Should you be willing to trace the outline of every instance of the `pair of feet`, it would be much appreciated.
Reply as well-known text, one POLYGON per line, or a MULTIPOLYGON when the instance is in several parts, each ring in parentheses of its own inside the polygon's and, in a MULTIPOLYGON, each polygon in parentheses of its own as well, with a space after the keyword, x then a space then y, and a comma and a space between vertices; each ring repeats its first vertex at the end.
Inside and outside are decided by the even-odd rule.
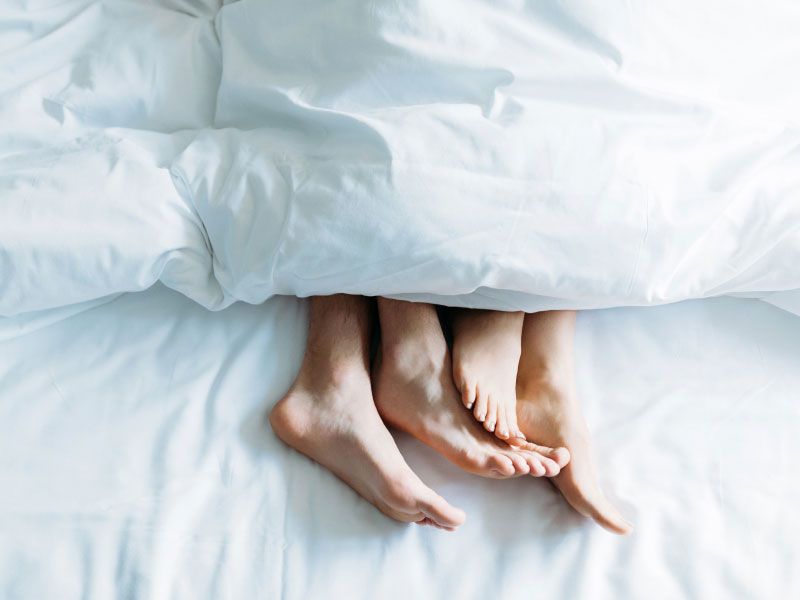
MULTIPOLYGON (((364 334, 357 338, 353 353, 346 350, 350 340, 338 325, 354 325, 346 317, 340 324, 328 313, 316 316, 313 299, 308 349, 300 372, 291 390, 275 407, 269 417, 274 431, 284 442, 328 468, 386 515, 401 521, 422 523, 453 530, 464 521, 465 515, 424 484, 406 463, 383 422, 414 435, 463 469, 485 477, 504 478, 528 474, 550 477, 573 507, 614 532, 626 533, 629 527, 605 500, 595 483, 586 432, 569 383, 540 377, 523 378, 518 384, 518 421, 497 419, 494 429, 513 437, 525 437, 545 445, 516 440, 514 448, 486 431, 460 403, 469 404, 469 394, 463 391, 465 381, 481 382, 474 362, 460 360, 470 355, 462 353, 454 370, 441 330, 433 327, 430 311, 415 328, 406 315, 392 324, 392 311, 405 308, 380 299, 383 345, 371 375, 367 361, 364 334), (463 375, 461 399, 453 381, 453 373, 463 375), (403 327, 403 335, 392 335, 394 326, 403 327)), ((486 397, 486 415, 490 415, 490 395, 481 395, 478 388, 472 402, 473 406, 486 397)), ((483 389, 493 389, 487 382, 483 389)))

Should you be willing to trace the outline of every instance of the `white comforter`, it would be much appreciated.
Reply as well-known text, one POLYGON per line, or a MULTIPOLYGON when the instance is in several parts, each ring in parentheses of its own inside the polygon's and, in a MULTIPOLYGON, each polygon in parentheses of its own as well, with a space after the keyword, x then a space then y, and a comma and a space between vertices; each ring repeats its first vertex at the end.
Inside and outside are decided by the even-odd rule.
POLYGON ((724 294, 756 295, 800 311, 800 90, 795 69, 800 62, 800 12, 792 2, 727 2, 615 3, 435 2, 339 2, 241 0, 221 7, 193 2, 38 2, 21 0, 0 10, 0 277, 0 315, 75 304, 162 282, 212 309, 237 301, 260 302, 275 294, 309 295, 342 292, 434 299, 442 303, 525 309, 655 304, 724 294))

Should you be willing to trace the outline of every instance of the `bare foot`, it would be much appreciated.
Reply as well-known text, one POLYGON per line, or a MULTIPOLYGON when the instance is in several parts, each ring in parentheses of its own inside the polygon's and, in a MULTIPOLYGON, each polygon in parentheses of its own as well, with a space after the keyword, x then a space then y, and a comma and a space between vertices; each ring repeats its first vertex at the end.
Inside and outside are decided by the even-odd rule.
POLYGON ((270 423, 277 436, 290 446, 326 467, 387 516, 400 521, 432 525, 451 531, 464 522, 465 516, 462 510, 454 508, 421 481, 403 459, 391 435, 379 417, 372 395, 367 362, 368 317, 364 298, 312 298, 308 346, 301 371, 290 391, 276 404, 270 415, 270 423))
POLYGON ((474 416, 486 430, 501 438, 517 445, 517 439, 524 441, 524 435, 518 426, 516 412, 516 381, 521 349, 521 341, 524 313, 480 310, 461 309, 454 311, 453 378, 465 407, 473 411, 474 416))
POLYGON ((270 415, 270 422, 275 433, 285 443, 326 467, 386 515, 399 521, 438 525, 447 529, 454 529, 464 521, 464 513, 453 507, 424 484, 413 472, 402 457, 391 435, 381 421, 372 398, 369 379, 366 372, 346 368, 333 376, 310 377, 302 373, 288 394, 275 406, 270 415))
POLYGON ((517 383, 517 411, 519 425, 528 438, 552 446, 565 446, 570 452, 570 462, 551 481, 575 510, 613 533, 627 535, 633 528, 609 501, 598 486, 593 462, 588 429, 581 413, 575 388, 572 361, 572 339, 575 314, 560 311, 526 316, 523 338, 523 350, 517 383))
POLYGON ((434 308, 429 305, 397 306, 385 305, 396 301, 380 301, 383 342, 381 354, 374 369, 373 384, 376 405, 385 422, 414 436, 468 472, 487 477, 502 478, 528 474, 536 476, 554 476, 568 460, 568 453, 532 444, 519 448, 512 448, 488 433, 460 406, 458 393, 453 384, 450 356, 434 308), (391 312, 396 307, 399 312, 411 307, 410 314, 405 312, 395 324, 391 312))

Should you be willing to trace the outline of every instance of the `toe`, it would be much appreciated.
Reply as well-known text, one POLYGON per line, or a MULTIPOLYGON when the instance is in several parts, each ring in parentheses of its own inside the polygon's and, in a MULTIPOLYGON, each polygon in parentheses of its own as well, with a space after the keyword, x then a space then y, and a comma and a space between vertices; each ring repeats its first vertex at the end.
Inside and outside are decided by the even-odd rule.
POLYGON ((473 411, 474 416, 478 421, 483 422, 485 421, 487 413, 487 397, 481 393, 479 387, 476 386, 476 390, 475 391, 476 395, 475 400, 473 411))
POLYGON ((553 448, 526 441, 521 447, 529 451, 534 452, 553 461, 560 469, 567 465, 570 461, 570 452, 564 447, 553 448))
POLYGON ((424 520, 426 516, 412 507, 404 508, 399 508, 395 506, 390 502, 382 499, 378 499, 372 501, 373 505, 385 515, 397 521, 407 523, 415 523, 425 525, 424 520))
POLYGON ((593 506, 590 516, 596 523, 608 531, 618 535, 629 535, 633 530, 633 525, 623 518, 616 508, 605 498, 601 492, 600 497, 592 502, 593 506))
POLYGON ((497 420, 497 405, 495 400, 490 394, 487 399, 487 406, 486 417, 484 421, 484 428, 490 432, 494 432, 496 426, 497 420))
POLYGON ((497 411, 497 424, 495 428, 495 435, 504 440, 509 439, 509 431, 507 419, 507 409, 505 403, 501 403, 497 411))
POLYGON ((529 444, 535 451, 553 461, 560 469, 566 466, 570 461, 571 456, 569 450, 564 447, 551 448, 534 444, 529 444))
POLYGON ((524 433, 520 430, 517 419, 516 410, 516 399, 512 406, 507 406, 506 411, 506 420, 509 433, 509 436, 515 438, 525 439, 524 433))
POLYGON ((539 459, 545 471, 544 475, 547 477, 552 477, 557 476, 561 469, 559 465, 554 461, 549 458, 543 456, 539 459))
POLYGON ((510 436, 506 441, 509 445, 518 449, 524 449, 527 447, 528 443, 526 439, 517 435, 513 436, 510 436))
POLYGON ((409 471, 386 479, 378 489, 376 505, 386 514, 397 520, 407 522, 421 522, 429 520, 435 525, 439 525, 446 528, 454 528, 463 523, 465 516, 461 510, 452 506, 445 500, 430 488, 425 485, 413 472, 409 471))
POLYGON ((487 461, 487 465, 489 469, 501 477, 513 477, 516 473, 516 468, 511 458, 505 455, 497 454, 489 457, 487 461))
POLYGON ((417 509, 436 525, 449 530, 452 530, 461 525, 466 520, 466 515, 462 510, 452 506, 443 498, 428 488, 424 488, 428 491, 423 492, 416 505, 417 509))
POLYGON ((530 475, 536 477, 540 477, 545 475, 546 473, 545 469, 538 457, 532 454, 527 457, 527 462, 530 468, 530 475))
POLYGON ((469 381, 465 381, 461 387, 462 393, 462 402, 467 409, 472 409, 475 402, 475 385, 469 381))
POLYGON ((580 473, 576 476, 571 465, 552 480, 570 505, 579 513, 592 519, 601 526, 610 532, 621 535, 627 535, 633 530, 633 526, 625 520, 615 507, 610 503, 595 482, 594 477, 586 473, 580 473))
POLYGON ((515 469, 515 475, 527 475, 530 471, 530 467, 527 461, 524 457, 517 453, 513 452, 510 452, 505 454, 512 463, 515 469))
POLYGON ((456 529, 451 527, 446 527, 438 523, 429 517, 425 516, 421 520, 414 522, 419 525, 428 526, 438 529, 450 531, 454 531, 456 529))
POLYGON ((550 453, 545 455, 552 460, 561 468, 565 467, 569 463, 571 458, 570 453, 568 449, 564 447, 560 447, 551 449, 550 453))

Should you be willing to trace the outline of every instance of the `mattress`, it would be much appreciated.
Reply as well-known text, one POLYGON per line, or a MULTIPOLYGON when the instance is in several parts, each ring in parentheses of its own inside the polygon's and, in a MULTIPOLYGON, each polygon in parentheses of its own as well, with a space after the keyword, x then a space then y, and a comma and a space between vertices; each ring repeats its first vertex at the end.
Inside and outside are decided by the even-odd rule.
POLYGON ((467 512, 467 521, 455 534, 390 521, 320 466, 280 443, 270 430, 265 414, 288 388, 300 364, 306 324, 306 302, 282 296, 257 306, 239 304, 213 314, 173 291, 159 286, 43 323, 2 321, 5 339, 0 344, 0 595, 6 599, 210 598, 483 598, 493 596, 544 598, 772 598, 797 596, 800 524, 795 507, 800 499, 795 459, 800 451, 800 359, 798 318, 756 300, 721 298, 660 307, 585 311, 579 315, 576 344, 579 391, 596 447, 602 486, 637 528, 627 539, 614 536, 573 513, 547 482, 529 477, 505 481, 485 480, 462 472, 415 440, 397 434, 399 447, 424 481, 467 512))

